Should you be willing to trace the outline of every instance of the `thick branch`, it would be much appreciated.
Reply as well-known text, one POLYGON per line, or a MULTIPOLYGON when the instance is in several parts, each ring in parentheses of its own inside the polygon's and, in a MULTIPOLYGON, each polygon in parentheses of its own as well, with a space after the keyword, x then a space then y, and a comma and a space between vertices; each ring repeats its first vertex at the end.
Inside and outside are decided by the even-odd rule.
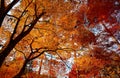
POLYGON ((18 18, 17 22, 14 29, 13 34, 11 36, 10 40, 13 39, 13 38, 16 33, 16 31, 20 22, 20 21, 23 16, 27 11, 26 10, 32 2, 32 0, 25 8, 24 10, 18 18))
POLYGON ((30 28, 24 32, 23 32, 17 36, 14 40, 11 40, 9 44, 7 46, 2 52, 0 55, 0 67, 1 67, 5 59, 11 51, 21 39, 23 39, 26 35, 30 33, 31 29, 32 30, 39 19, 40 18, 46 13, 44 12, 42 12, 36 19, 32 21, 30 28))
MULTIPOLYGON (((1 7, 0 14, 0 27, 1 27, 4 19, 7 14, 12 8, 15 4, 17 4, 19 0, 13 0, 8 6, 4 8, 5 7, 1 7), (3 10, 2 11, 2 9, 3 9, 3 10)), ((0 1, 3 2, 4 2, 4 3, 1 3, 2 6, 3 4, 6 2, 3 1, 5 0, 0 1)))
POLYGON ((18 3, 19 0, 14 0, 6 7, 5 12, 6 14, 12 9, 14 5, 18 3))
POLYGON ((35 20, 31 22, 31 25, 28 30, 25 31, 18 35, 14 40, 14 41, 18 41, 17 42, 21 40, 23 38, 28 34, 29 34, 32 29, 33 29, 35 24, 36 24, 40 17, 41 18, 45 13, 46 12, 42 12, 35 20))
POLYGON ((0 0, 0 12, 2 12, 4 10, 5 6, 5 0, 0 0))

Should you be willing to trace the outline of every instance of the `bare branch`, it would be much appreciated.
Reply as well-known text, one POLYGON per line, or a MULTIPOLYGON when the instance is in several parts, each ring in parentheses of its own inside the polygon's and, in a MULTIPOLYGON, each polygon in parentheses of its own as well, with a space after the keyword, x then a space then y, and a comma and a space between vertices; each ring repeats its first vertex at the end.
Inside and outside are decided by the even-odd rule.
POLYGON ((37 9, 36 0, 34 4, 35 15, 37 18, 37 9))
MULTIPOLYGON (((33 53, 41 53, 36 56, 33 56, 35 57, 28 59, 31 60, 32 60, 40 56, 45 52, 51 52, 49 51, 54 52, 57 50, 50 50, 46 49, 46 46, 45 49, 45 50, 44 50, 41 52, 37 52, 37 51, 33 53)), ((45 48, 40 48, 39 50, 42 49, 44 49, 45 48)))
POLYGON ((32 2, 32 0, 25 8, 24 10, 18 18, 17 22, 14 29, 13 33, 10 38, 11 41, 16 33, 16 31, 20 22, 20 19, 24 16, 27 11, 26 9, 27 9, 32 2))
MULTIPOLYGON (((32 45, 34 41, 34 38, 30 44, 30 50, 31 52, 29 56, 28 55, 28 59, 33 55, 36 53, 41 53, 37 51, 40 51, 38 50, 44 49, 48 49, 46 47, 42 47, 37 49, 34 51, 33 50, 32 45)), ((37 58, 37 57, 36 56, 36 58, 37 58)))
POLYGON ((7 14, 7 16, 12 17, 17 19, 19 18, 13 15, 7 14))
POLYGON ((0 0, 0 12, 4 10, 5 8, 5 0, 0 0))
MULTIPOLYGON (((19 18, 16 24, 18 24, 14 27, 16 28, 14 31, 14 35, 13 33, 11 37, 10 36, 10 41, 8 45, 7 44, 7 48, 6 46, 5 49, 1 52, 4 52, 0 54, 1 59, 0 60, 0 67, 1 67, 5 59, 5 56, 6 58, 11 51, 16 45, 19 41, 20 43, 20 40, 24 38, 27 34, 29 34, 31 30, 32 30, 39 19, 40 18, 47 12, 45 12, 43 11, 42 13, 37 16, 37 18, 36 18, 30 23, 31 25, 27 30, 19 34, 18 35, 18 36, 13 39, 15 32, 16 34, 16 29, 17 29, 20 19, 19 18)), ((1 18, 0 21, 1 23, 1 18)), ((5 13, 5 15, 6 15, 6 14, 5 13)))
POLYGON ((5 11, 8 12, 9 12, 14 5, 19 1, 21 0, 14 0, 6 7, 5 11))
POLYGON ((25 30, 25 28, 29 25, 26 25, 27 21, 29 17, 30 16, 27 16, 24 23, 24 26, 21 32, 23 33, 25 30))
POLYGON ((19 37, 18 35, 14 40, 19 40, 24 37, 33 29, 35 24, 36 24, 40 17, 42 17, 45 13, 46 12, 42 12, 36 19, 31 22, 31 26, 28 28, 29 29, 25 31, 20 34, 19 33, 19 37))
POLYGON ((2 23, 4 19, 7 14, 12 8, 15 4, 17 4, 19 0, 14 0, 6 7, 4 7, 4 3, 5 3, 4 0, 0 1, 3 2, 2 4, 1 2, 2 6, 0 12, 0 28, 2 25, 2 23), (3 9, 3 10, 2 11, 2 9, 3 9))
POLYGON ((29 59, 30 60, 32 60, 40 56, 45 52, 47 51, 42 51, 40 54, 34 57, 29 59))
POLYGON ((25 59, 27 59, 25 53, 22 51, 21 51, 16 48, 15 49, 15 50, 23 54, 25 59))
POLYGON ((31 55, 33 53, 32 44, 34 40, 34 38, 30 44, 31 55))
POLYGON ((104 27, 107 32, 114 38, 118 45, 119 44, 120 45, 119 41, 118 41, 112 32, 110 31, 109 30, 106 26, 107 25, 103 24, 104 27))

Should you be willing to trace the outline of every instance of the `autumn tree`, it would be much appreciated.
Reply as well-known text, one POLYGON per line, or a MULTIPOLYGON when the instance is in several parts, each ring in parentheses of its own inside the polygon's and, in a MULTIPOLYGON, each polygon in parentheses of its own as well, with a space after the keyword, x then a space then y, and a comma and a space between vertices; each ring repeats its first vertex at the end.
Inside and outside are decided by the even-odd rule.
POLYGON ((2 23, 0 30, 0 65, 1 67, 0 74, 5 74, 1 76, 4 77, 33 77, 39 78, 48 77, 65 77, 69 75, 70 78, 74 78, 85 77, 85 78, 92 77, 114 77, 119 78, 119 65, 120 42, 119 37, 120 35, 119 30, 120 32, 119 21, 119 8, 120 4, 119 0, 107 0, 103 1, 97 0, 96 1, 92 0, 46 0, 22 0, 20 1, 14 0, 11 2, 8 0, 6 1, 2 0, 0 9, 1 13, 6 14, 1 16, 4 20, 2 23), (10 9, 6 10, 8 6, 10 9))
MULTIPOLYGON (((64 20, 64 16, 64 15, 69 14, 69 15, 65 17, 65 19, 69 19, 70 16, 74 16, 74 9, 73 11, 74 6, 79 2, 76 2, 72 3, 71 1, 65 2, 60 0, 58 1, 60 2, 47 0, 43 1, 32 0, 28 0, 26 1, 20 1, 19 4, 14 7, 11 6, 12 8, 13 9, 7 12, 10 12, 6 14, 6 17, 4 17, 5 21, 3 23, 1 27, 1 52, 0 55, 1 59, 0 65, 4 67, 3 63, 3 61, 5 65, 9 67, 9 64, 6 65, 6 63, 9 58, 10 57, 18 61, 18 62, 22 59, 21 63, 24 63, 20 66, 21 68, 17 72, 18 74, 16 75, 17 77, 22 75, 25 70, 25 68, 27 64, 28 63, 34 59, 42 55, 44 52, 49 51, 52 53, 51 51, 56 52, 58 49, 62 56, 63 54, 64 56, 64 48, 73 48, 71 47, 75 44, 72 42, 72 46, 67 40, 65 41, 63 40, 66 38, 70 38, 71 37, 67 35, 70 34, 71 36, 75 34, 74 30, 74 27, 76 20, 72 22, 71 21, 75 19, 70 18, 70 20, 64 20), (64 31, 65 38, 64 37, 63 39, 62 31, 64 31), (70 26, 67 28, 65 28, 67 25, 68 22, 70 26), (63 20, 60 21, 62 22, 57 22, 61 19, 58 18, 63 18, 63 20), (72 31, 72 33, 69 33, 68 30, 72 31), (21 57, 21 54, 23 54, 23 57, 21 57), (3 44, 2 42, 6 41, 3 44), (19 55, 15 55, 15 53, 17 54, 19 55), (63 7, 68 7, 66 8, 63 7), (5 23, 7 22, 8 24, 5 23), (10 56, 13 55, 12 57, 10 56), (5 60, 6 57, 6 62, 5 60), (70 12, 71 10, 71 14, 70 12), (65 21, 65 25, 64 23, 65 21), (29 45, 29 49, 28 47, 29 45), (40 53, 39 51, 40 49, 40 53), (19 56, 20 54, 20 58, 19 56)), ((64 58, 59 56, 59 59, 64 60, 62 59, 64 58)), ((78 45, 76 45, 77 47, 78 49, 78 45)), ((73 50, 71 49, 70 49, 71 51, 73 50)), ((6 4, 8 3, 7 1, 6 4)), ((14 3, 15 4, 18 2, 14 3)))
POLYGON ((0 65, 0 67, 3 63, 5 59, 13 48, 14 48, 17 43, 30 32, 39 19, 40 17, 41 19, 41 15, 42 17, 45 13, 46 12, 39 13, 41 14, 37 13, 35 12, 37 12, 37 8, 36 7, 34 11, 35 11, 34 17, 35 16, 33 20, 29 21, 27 20, 29 19, 27 15, 27 17, 25 16, 28 8, 31 4, 33 1, 31 0, 32 1, 28 1, 27 5, 23 10, 23 11, 19 13, 21 14, 17 16, 19 17, 17 17, 13 15, 9 15, 9 14, 7 15, 11 17, 9 20, 8 18, 8 22, 11 18, 12 21, 12 19, 16 21, 14 26, 13 27, 14 29, 10 35, 9 38, 8 42, 6 42, 7 46, 1 45, 5 47, 2 49, 0 54, 1 58, 0 61, 1 59, 0 65), (22 19, 25 18, 24 24, 21 28, 20 25, 21 19, 22 19), (19 29, 20 30, 18 35, 17 29, 18 30, 19 29), (32 26, 29 26, 30 25, 32 26))

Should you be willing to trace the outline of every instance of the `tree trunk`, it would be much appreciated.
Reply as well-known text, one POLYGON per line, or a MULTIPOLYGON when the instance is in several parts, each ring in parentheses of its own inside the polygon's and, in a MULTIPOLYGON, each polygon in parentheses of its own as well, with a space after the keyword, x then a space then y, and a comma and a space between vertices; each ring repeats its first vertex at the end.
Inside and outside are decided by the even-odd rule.
POLYGON ((18 74, 17 74, 12 78, 21 78, 21 77, 25 72, 26 66, 29 61, 29 60, 26 59, 21 69, 18 74))
POLYGON ((15 46, 16 44, 18 44, 13 41, 11 41, 8 45, 2 52, 1 54, 0 52, 0 68, 2 66, 3 62, 4 62, 6 57, 8 56, 11 51, 15 46))
POLYGON ((5 12, 5 1, 4 0, 0 0, 0 28, 2 25, 2 23, 5 17, 4 10, 5 12))
POLYGON ((1 27, 4 19, 6 15, 4 12, 4 9, 6 8, 1 7, 0 10, 0 27, 1 27))

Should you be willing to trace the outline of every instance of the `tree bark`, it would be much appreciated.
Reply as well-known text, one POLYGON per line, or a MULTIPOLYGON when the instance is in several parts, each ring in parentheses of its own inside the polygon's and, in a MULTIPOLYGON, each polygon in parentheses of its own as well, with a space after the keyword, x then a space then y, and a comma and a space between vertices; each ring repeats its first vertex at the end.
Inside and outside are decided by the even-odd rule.
POLYGON ((18 74, 17 74, 12 78, 21 78, 21 77, 25 72, 26 66, 29 61, 30 60, 26 59, 25 62, 24 62, 22 67, 18 74))
POLYGON ((14 40, 12 38, 11 40, 7 46, 0 54, 0 67, 1 67, 5 59, 9 54, 14 47, 15 47, 18 42, 20 42, 20 40, 22 40, 26 35, 30 33, 31 29, 32 30, 39 19, 40 18, 46 13, 44 12, 43 12, 34 20, 33 20, 29 29, 23 32, 20 32, 22 33, 18 35, 14 40))
POLYGON ((16 43, 12 40, 11 40, 7 47, 1 52, 3 53, 0 53, 0 67, 1 67, 5 59, 14 47, 15 47, 16 43))
POLYGON ((6 1, 2 0, 1 2, 0 11, 0 27, 1 27, 4 19, 7 14, 12 8, 15 4, 18 4, 16 3, 20 0, 14 0, 6 7, 2 5, 6 4, 4 2, 6 1))

